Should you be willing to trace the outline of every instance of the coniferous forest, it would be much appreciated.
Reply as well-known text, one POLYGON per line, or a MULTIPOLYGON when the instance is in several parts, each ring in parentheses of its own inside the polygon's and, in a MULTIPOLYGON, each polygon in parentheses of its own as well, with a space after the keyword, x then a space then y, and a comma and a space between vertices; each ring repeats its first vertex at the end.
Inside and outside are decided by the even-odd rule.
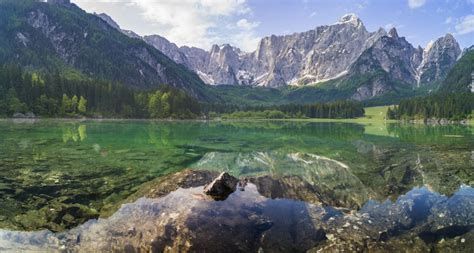
POLYGON ((294 118, 328 118, 335 119, 350 118, 363 117, 365 112, 363 104, 355 101, 334 101, 336 102, 308 104, 291 104, 271 106, 259 106, 240 108, 234 108, 221 115, 225 118, 258 118, 271 119, 294 118))
POLYGON ((433 118, 440 119, 447 119, 457 121, 471 117, 474 107, 474 93, 438 93, 426 97, 422 97, 403 100, 398 104, 400 105, 388 109, 387 114, 387 119, 400 119, 404 120, 419 119, 429 119, 433 118))
POLYGON ((120 84, 102 80, 73 80, 62 77, 59 73, 47 74, 32 73, 14 65, 0 66, 0 115, 9 117, 17 113, 25 113, 30 112, 43 117, 77 117, 81 116, 96 117, 150 118, 194 118, 200 115, 200 105, 196 99, 187 95, 184 91, 175 89, 164 85, 156 90, 146 91, 140 91, 128 88, 120 84))

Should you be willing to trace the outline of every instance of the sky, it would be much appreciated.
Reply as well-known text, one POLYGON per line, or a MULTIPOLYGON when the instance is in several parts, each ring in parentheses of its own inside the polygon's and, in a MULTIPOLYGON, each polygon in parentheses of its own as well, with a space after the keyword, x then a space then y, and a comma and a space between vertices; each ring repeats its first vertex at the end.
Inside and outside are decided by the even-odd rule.
POLYGON ((336 23, 344 14, 353 13, 360 17, 368 31, 375 31, 381 27, 386 29, 397 28, 399 36, 404 36, 412 45, 425 47, 429 42, 449 33, 453 34, 463 49, 474 44, 474 0, 285 0, 71 0, 76 4, 88 12, 107 13, 124 29, 131 30, 141 35, 158 34, 179 45, 194 46, 209 50, 213 44, 221 44, 228 43, 248 52, 255 50, 260 39, 264 36, 289 34, 311 30, 318 26, 336 23))

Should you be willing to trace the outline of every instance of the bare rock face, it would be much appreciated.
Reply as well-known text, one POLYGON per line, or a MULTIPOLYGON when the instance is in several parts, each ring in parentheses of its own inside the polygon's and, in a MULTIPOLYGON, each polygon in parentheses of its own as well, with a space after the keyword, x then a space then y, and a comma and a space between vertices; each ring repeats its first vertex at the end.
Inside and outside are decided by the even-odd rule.
POLYGON ((153 35, 149 36, 144 36, 143 39, 144 40, 149 44, 153 46, 174 61, 179 64, 182 64, 189 68, 186 57, 181 51, 180 53, 178 46, 175 44, 170 42, 165 38, 158 35, 153 35))
POLYGON ((102 13, 98 14, 94 14, 100 18, 112 27, 121 32, 129 37, 133 38, 137 38, 141 39, 141 36, 130 30, 121 29, 121 28, 110 16, 105 13, 102 13))
POLYGON ((389 32, 388 36, 382 36, 365 52, 359 58, 351 67, 350 73, 366 74, 378 71, 383 71, 390 74, 393 80, 395 80, 406 83, 416 83, 416 68, 420 63, 420 56, 421 52, 406 41, 404 37, 399 37, 395 28, 392 28, 389 32))
POLYGON ((404 84, 407 88, 417 87, 428 84, 432 84, 444 79, 449 71, 454 65, 461 52, 458 44, 452 35, 448 34, 429 45, 424 51, 421 47, 415 48, 402 37, 400 37, 394 27, 389 32, 387 36, 382 36, 351 65, 348 76, 366 76, 370 77, 368 81, 358 88, 352 99, 359 100, 363 100, 395 90, 404 84))
POLYGON ((449 70, 453 67, 461 53, 461 50, 459 45, 455 39, 451 34, 446 34, 445 36, 440 38, 434 42, 429 44, 423 53, 423 60, 418 68, 418 84, 428 83, 444 79, 446 76, 449 70))
POLYGON ((274 36, 263 38, 259 44, 257 50, 253 55, 256 62, 255 64, 256 76, 258 76, 256 85, 265 86, 303 85, 333 78, 344 74, 347 69, 371 43, 374 39, 373 36, 378 37, 379 33, 369 33, 365 28, 361 20, 356 16, 351 13, 342 17, 337 23, 327 26, 321 26, 307 32, 294 34, 285 36, 274 36))
POLYGON ((206 83, 214 85, 223 84, 261 86, 275 87, 289 85, 302 85, 332 78, 341 75, 374 40, 382 35, 380 31, 373 33, 367 32, 361 20, 353 14, 348 14, 335 24, 327 26, 322 26, 306 32, 282 36, 273 35, 262 39, 259 44, 256 51, 248 53, 243 52, 237 48, 226 45, 220 46, 214 45, 205 60, 200 62, 205 64, 198 64, 194 62, 196 58, 193 52, 186 51, 186 57, 191 58, 190 64, 195 72, 199 74, 206 83))
POLYGON ((121 29, 119 25, 108 15, 105 13, 102 13, 98 14, 94 14, 99 17, 107 23, 112 27, 120 31, 121 29))
POLYGON ((222 172, 218 177, 204 187, 204 192, 205 194, 210 196, 216 200, 224 200, 232 193, 236 190, 237 182, 238 184, 238 179, 237 179, 226 172, 222 172))
MULTIPOLYGON (((448 71, 453 67, 461 52, 459 45, 450 33, 428 45, 425 49, 412 46, 404 37, 400 37, 396 29, 392 28, 388 33, 382 28, 374 32, 367 31, 361 20, 355 14, 346 14, 337 23, 317 27, 310 31, 281 36, 274 35, 263 38, 254 52, 243 52, 239 49, 227 44, 214 46, 208 51, 202 49, 177 45, 158 35, 146 36, 142 39, 162 52, 176 62, 195 72, 208 85, 240 85, 274 87, 293 85, 307 85, 334 79, 358 80, 362 76, 369 80, 353 87, 352 99, 365 100, 395 90, 404 85, 408 88, 437 83, 445 78, 448 71)), ((98 15, 116 28, 116 24, 108 16, 98 15)), ((127 34, 131 31, 121 31, 127 34)))
MULTIPOLYGON (((198 74, 204 82, 213 85, 226 84, 276 87, 288 85, 304 85, 328 80, 352 74, 371 73, 382 69, 389 74, 390 80, 415 85, 435 82, 444 78, 448 70, 452 68, 460 53, 459 46, 454 38, 449 34, 430 45, 424 51, 421 47, 415 48, 403 38, 399 36, 396 29, 392 28, 388 33, 382 28, 375 32, 368 32, 359 18, 353 14, 346 14, 334 25, 321 26, 306 32, 282 36, 273 35, 262 39, 254 52, 246 53, 227 44, 222 46, 214 45, 209 52, 202 50, 190 50, 186 47, 179 48, 166 40, 149 42, 154 46, 179 63, 183 63, 198 74), (364 61, 364 70, 359 71, 352 66, 359 64, 364 61)), ((388 81, 379 78, 368 83, 355 93, 353 98, 361 100, 382 94, 391 89, 388 81)))

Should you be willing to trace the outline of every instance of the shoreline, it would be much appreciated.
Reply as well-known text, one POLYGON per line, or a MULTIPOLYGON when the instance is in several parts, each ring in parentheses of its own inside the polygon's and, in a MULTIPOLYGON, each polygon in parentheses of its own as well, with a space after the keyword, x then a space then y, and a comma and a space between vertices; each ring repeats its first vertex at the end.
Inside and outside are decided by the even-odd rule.
POLYGON ((260 121, 296 122, 335 123, 344 123, 367 124, 389 124, 398 123, 410 125, 442 126, 453 125, 474 126, 474 119, 466 120, 464 124, 459 121, 455 122, 449 122, 445 124, 435 124, 427 122, 410 120, 411 121, 403 120, 394 120, 372 119, 365 117, 359 118, 336 119, 330 118, 293 118, 277 119, 255 118, 246 118, 224 119, 219 118, 211 119, 157 119, 135 118, 61 118, 0 118, 0 121, 6 122, 7 121, 29 122, 44 121, 59 121, 70 122, 74 121, 79 122, 89 121, 96 122, 237 122, 260 121))

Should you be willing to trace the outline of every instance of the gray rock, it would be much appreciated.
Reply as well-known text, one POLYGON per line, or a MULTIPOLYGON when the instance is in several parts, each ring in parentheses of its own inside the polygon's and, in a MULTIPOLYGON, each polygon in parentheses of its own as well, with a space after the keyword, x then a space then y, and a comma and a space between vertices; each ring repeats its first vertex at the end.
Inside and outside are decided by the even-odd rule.
POLYGON ((424 50, 423 55, 423 59, 421 63, 417 69, 418 74, 417 77, 417 84, 419 85, 433 82, 439 80, 443 80, 446 76, 449 70, 453 67, 461 53, 461 50, 459 45, 455 39, 451 34, 446 34, 445 36, 440 38, 434 42, 428 45, 428 47, 424 50))
POLYGON ((176 44, 170 42, 165 38, 158 35, 153 35, 149 36, 144 36, 143 39, 149 44, 155 47, 174 61, 179 64, 182 64, 189 68, 188 62, 185 55, 181 52, 176 44))
POLYGON ((213 199, 218 200, 224 200, 232 193, 236 190, 237 182, 238 184, 238 179, 237 179, 226 172, 222 172, 218 177, 204 187, 204 193, 207 195, 211 196, 213 199))
POLYGON ((25 114, 21 113, 14 113, 13 116, 13 118, 25 118, 26 117, 25 114))
POLYGON ((26 118, 30 118, 31 119, 36 118, 36 115, 32 112, 27 112, 25 115, 26 118))
POLYGON ((105 13, 102 13, 98 14, 94 14, 99 17, 107 23, 112 27, 120 31, 121 31, 121 29, 120 27, 110 16, 105 13))

